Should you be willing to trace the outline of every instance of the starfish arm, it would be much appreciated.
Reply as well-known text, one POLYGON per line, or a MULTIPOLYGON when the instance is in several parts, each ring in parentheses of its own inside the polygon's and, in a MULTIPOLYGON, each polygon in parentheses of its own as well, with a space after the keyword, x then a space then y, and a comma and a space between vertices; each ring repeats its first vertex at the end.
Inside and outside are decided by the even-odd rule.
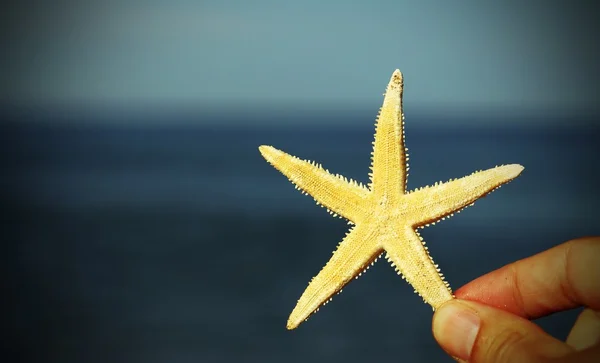
POLYGON ((367 214, 364 211, 365 205, 369 192, 367 188, 352 180, 339 175, 333 175, 316 163, 309 162, 290 155, 270 146, 263 145, 259 147, 260 152, 266 160, 287 177, 296 187, 304 192, 309 194, 320 204, 326 207, 331 213, 340 215, 355 223, 360 216, 367 214))
POLYGON ((357 225, 351 229, 325 266, 310 282, 308 286, 298 301, 289 318, 287 324, 288 329, 294 329, 314 312, 318 311, 319 307, 329 302, 334 294, 339 293, 344 286, 354 278, 358 277, 378 258, 382 251, 376 238, 376 232, 366 226, 357 225))
POLYGON ((516 164, 511 164, 497 167, 482 171, 477 172, 465 177, 430 187, 426 187, 422 189, 412 192, 406 195, 406 203, 414 208, 414 214, 418 220, 412 221, 414 226, 422 226, 436 221, 446 217, 463 208, 472 204, 479 198, 489 193, 515 178, 521 173, 524 168, 520 165, 516 164))
POLYGON ((403 80, 401 72, 397 69, 393 74, 388 85, 384 98, 383 105, 377 118, 375 136, 373 144, 372 161, 370 177, 371 182, 370 189, 378 196, 387 194, 396 195, 405 192, 407 172, 408 168, 406 164, 407 159, 404 138, 402 104, 403 80))
POLYGON ((445 302, 453 298, 452 292, 448 284, 444 279, 439 269, 430 256, 420 236, 413 229, 406 226, 400 226, 396 231, 394 238, 390 239, 383 243, 384 248, 386 252, 386 258, 403 278, 412 285, 416 292, 429 304, 435 309, 445 302))

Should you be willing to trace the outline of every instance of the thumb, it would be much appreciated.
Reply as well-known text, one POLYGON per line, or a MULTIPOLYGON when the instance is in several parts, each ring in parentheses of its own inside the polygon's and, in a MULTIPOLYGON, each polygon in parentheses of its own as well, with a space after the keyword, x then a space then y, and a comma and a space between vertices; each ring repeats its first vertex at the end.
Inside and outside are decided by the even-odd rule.
POLYGON ((561 357, 573 352, 572 348, 547 334, 533 323, 520 317, 492 307, 474 302, 462 300, 452 300, 442 305, 435 313, 433 319, 433 333, 435 338, 446 352, 457 358, 474 363, 544 362, 552 358, 561 357))

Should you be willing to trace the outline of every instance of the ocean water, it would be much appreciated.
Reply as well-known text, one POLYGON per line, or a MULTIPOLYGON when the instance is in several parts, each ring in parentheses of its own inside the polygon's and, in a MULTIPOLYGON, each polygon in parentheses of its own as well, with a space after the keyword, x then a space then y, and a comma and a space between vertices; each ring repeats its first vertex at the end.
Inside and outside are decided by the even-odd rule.
MULTIPOLYGON (((5 115, 1 128, 3 176, 1 180, 5 210, 3 243, 7 298, 11 307, 8 318, 13 351, 31 361, 69 362, 304 362, 308 360, 335 362, 393 362, 450 361, 431 335, 431 310, 385 262, 380 261, 295 331, 285 330, 286 319, 311 277, 320 270, 347 229, 344 221, 332 218, 309 198, 298 193, 286 179, 262 159, 256 147, 267 143, 303 158, 317 160, 332 171, 366 182, 373 128, 370 118, 361 126, 271 126, 181 126, 125 126, 56 121, 5 115)), ((422 231, 433 256, 454 288, 498 267, 577 237, 600 234, 597 187, 600 183, 597 158, 600 129, 593 126, 552 128, 435 128, 419 126, 419 120, 408 119, 406 131, 411 163, 410 189, 502 164, 520 163, 526 168, 521 176, 452 218, 422 231)), ((538 323, 556 337, 564 339, 578 312, 572 310, 542 319, 538 323)))

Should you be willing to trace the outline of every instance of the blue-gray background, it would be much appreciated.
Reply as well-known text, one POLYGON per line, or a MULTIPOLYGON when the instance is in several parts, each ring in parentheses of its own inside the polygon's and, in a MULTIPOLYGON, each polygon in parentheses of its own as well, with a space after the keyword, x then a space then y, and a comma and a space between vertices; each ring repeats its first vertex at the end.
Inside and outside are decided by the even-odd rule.
MULTIPOLYGON (((383 261, 379 263, 295 332, 285 331, 286 318, 311 277, 319 271, 346 230, 344 222, 332 218, 299 193, 260 157, 256 146, 268 143, 301 157, 317 160, 332 170, 366 182, 374 120, 390 73, 397 67, 404 72, 407 143, 411 153, 410 189, 505 163, 521 163, 527 168, 520 177, 454 218, 422 232, 434 257, 455 288, 484 273, 575 237, 600 233, 598 207, 598 77, 597 6, 587 2, 509 1, 495 3, 423 1, 320 2, 244 1, 128 1, 80 2, 66 1, 23 1, 6 7, 0 15, 0 96, 4 266, 5 300, 9 302, 7 326, 13 353, 29 360, 56 362, 252 362, 357 361, 400 362, 447 360, 430 333, 431 311, 383 261)), ((576 314, 572 311, 539 321, 556 337, 564 338, 576 314)))

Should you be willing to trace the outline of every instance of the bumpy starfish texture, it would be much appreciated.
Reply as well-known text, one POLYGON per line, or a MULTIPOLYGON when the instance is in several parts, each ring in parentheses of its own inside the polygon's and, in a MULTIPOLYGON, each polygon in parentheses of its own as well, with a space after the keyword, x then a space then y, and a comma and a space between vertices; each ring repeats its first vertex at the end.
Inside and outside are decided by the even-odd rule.
POLYGON ((332 215, 346 218, 352 227, 324 267, 310 282, 288 319, 287 328, 294 329, 325 304, 349 282, 359 276, 385 252, 387 259, 397 271, 434 310, 445 302, 453 298, 452 291, 429 254, 424 242, 416 230, 446 218, 472 204, 478 199, 518 176, 524 168, 518 164, 500 166, 443 183, 439 183, 407 192, 408 156, 404 138, 402 103, 403 81, 401 72, 397 69, 391 77, 377 121, 372 156, 370 183, 366 186, 340 175, 331 173, 319 164, 294 157, 270 146, 261 145, 259 149, 264 158, 287 177, 302 193, 312 195, 317 203, 327 208, 332 215))

